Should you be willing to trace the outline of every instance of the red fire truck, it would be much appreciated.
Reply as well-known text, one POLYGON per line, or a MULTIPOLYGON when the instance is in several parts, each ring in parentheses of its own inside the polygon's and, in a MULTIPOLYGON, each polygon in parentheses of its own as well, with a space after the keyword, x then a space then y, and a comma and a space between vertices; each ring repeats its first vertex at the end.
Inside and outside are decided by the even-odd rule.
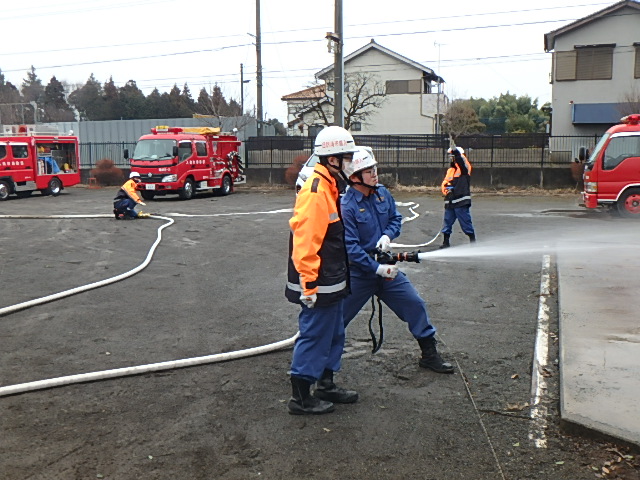
POLYGON ((640 218, 640 114, 632 114, 621 119, 621 123, 610 128, 599 141, 591 154, 583 146, 580 150, 579 159, 586 160, 583 177, 584 181, 584 190, 583 195, 584 205, 588 208, 595 208, 599 206, 605 206, 616 209, 621 216, 628 217, 640 218))
POLYGON ((39 190, 43 195, 51 195, 56 196, 66 187, 80 183, 80 167, 78 143, 78 137, 70 135, 59 135, 57 129, 38 125, 4 125, 0 139, 0 200, 7 200, 12 193, 22 198, 29 195, 35 190, 39 190))
POLYGON ((236 184, 247 183, 238 151, 242 144, 234 134, 221 133, 219 128, 205 127, 178 127, 158 126, 151 129, 151 134, 144 135, 140 138, 130 159, 128 150, 124 151, 125 158, 130 160, 131 170, 140 173, 142 181, 136 186, 144 199, 151 200, 157 195, 178 194, 181 199, 192 199, 196 191, 213 190, 223 195, 227 195, 232 192, 236 184))

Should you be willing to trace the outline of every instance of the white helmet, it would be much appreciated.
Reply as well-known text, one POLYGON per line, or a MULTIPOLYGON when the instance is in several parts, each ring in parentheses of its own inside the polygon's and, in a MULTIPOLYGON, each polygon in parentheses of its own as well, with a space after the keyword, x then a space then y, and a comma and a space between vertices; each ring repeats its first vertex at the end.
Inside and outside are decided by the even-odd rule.
POLYGON ((376 166, 377 164, 373 153, 371 147, 357 146, 352 161, 345 161, 343 167, 343 171, 347 178, 354 174, 372 167, 376 166))
POLYGON ((464 149, 461 147, 452 147, 450 148, 449 148, 447 153, 450 155, 454 155, 453 154, 456 149, 460 154, 464 155, 464 149))
POLYGON ((131 179, 135 177, 140 177, 140 174, 138 172, 132 171, 129 176, 129 179, 131 179))
POLYGON ((317 135, 314 145, 314 152, 318 157, 339 155, 346 153, 352 153, 356 151, 355 143, 351 134, 344 128, 337 126, 330 126, 325 128, 317 135))

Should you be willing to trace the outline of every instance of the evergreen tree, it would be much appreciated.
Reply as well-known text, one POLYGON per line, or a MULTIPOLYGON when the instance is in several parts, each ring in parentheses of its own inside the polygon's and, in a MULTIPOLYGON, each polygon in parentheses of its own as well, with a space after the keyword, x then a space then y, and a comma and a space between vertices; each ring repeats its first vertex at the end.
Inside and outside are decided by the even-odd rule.
POLYGON ((210 97, 211 113, 212 114, 219 117, 225 116, 229 116, 229 106, 224 96, 220 87, 216 84, 213 89, 212 93, 210 97))
POLYGON ((169 101, 167 93, 160 94, 157 88, 153 88, 155 89, 148 95, 146 100, 147 106, 147 111, 150 118, 154 118, 159 119, 168 117, 167 113, 169 109, 169 101))
POLYGON ((0 123, 7 124, 32 123, 33 115, 33 108, 25 105, 15 105, 25 102, 16 86, 6 80, 0 69, 0 123))
POLYGON ((196 113, 204 115, 211 115, 211 99, 205 87, 201 88, 195 108, 196 113))
POLYGON ((527 133, 544 132, 548 117, 543 111, 538 108, 538 100, 525 95, 519 97, 508 92, 490 100, 480 99, 469 99, 478 116, 480 121, 487 125, 487 133, 495 134, 512 133, 527 133))
POLYGON ((119 94, 118 90, 113 81, 113 77, 110 77, 109 81, 105 82, 103 89, 104 107, 104 116, 99 120, 117 120, 122 118, 122 111, 120 103, 119 94))
POLYGON ((184 107, 188 112, 190 117, 195 111, 195 102, 192 97, 190 90, 186 82, 183 87, 182 94, 182 99, 184 107))
POLYGON ((31 70, 27 74, 27 78, 23 79, 21 89, 23 100, 26 103, 36 102, 36 112, 32 109, 29 110, 28 118, 24 118, 26 123, 35 123, 42 114, 42 98, 44 94, 44 88, 41 81, 37 76, 34 66, 31 66, 31 70))
POLYGON ((75 107, 78 112, 80 120, 88 121, 89 120, 103 120, 105 117, 104 109, 105 103, 103 96, 103 90, 101 84, 97 81, 92 73, 84 86, 72 92, 69 96, 68 102, 75 107))
POLYGON ((122 119, 138 119, 149 118, 149 110, 146 102, 146 98, 141 90, 137 86, 136 82, 133 80, 129 80, 124 86, 120 88, 118 93, 122 119))
POLYGON ((65 89, 62 83, 57 80, 54 75, 47 86, 45 87, 42 99, 43 109, 44 112, 42 121, 47 122, 64 122, 75 121, 75 115, 66 100, 65 89))

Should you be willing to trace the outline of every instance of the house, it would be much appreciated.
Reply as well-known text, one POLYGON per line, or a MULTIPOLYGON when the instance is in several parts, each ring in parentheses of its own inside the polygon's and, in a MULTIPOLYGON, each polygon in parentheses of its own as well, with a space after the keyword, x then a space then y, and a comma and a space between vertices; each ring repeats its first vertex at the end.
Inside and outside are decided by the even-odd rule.
MULTIPOLYGON (((448 105, 448 99, 442 91, 444 80, 431 69, 378 44, 373 40, 344 58, 345 97, 344 102, 345 109, 350 108, 352 96, 364 86, 378 106, 369 107, 361 118, 355 118, 350 127, 351 133, 363 135, 390 134, 433 134, 438 132, 441 118, 448 105)), ((330 124, 333 120, 333 110, 332 99, 334 95, 333 74, 333 63, 315 74, 319 85, 281 97, 288 104, 288 135, 314 135, 320 125, 330 124)))
POLYGON ((623 0, 581 19, 548 33, 544 37, 545 52, 553 52, 551 80, 552 86, 552 135, 599 135, 625 115, 640 107, 640 3, 632 0, 623 0))

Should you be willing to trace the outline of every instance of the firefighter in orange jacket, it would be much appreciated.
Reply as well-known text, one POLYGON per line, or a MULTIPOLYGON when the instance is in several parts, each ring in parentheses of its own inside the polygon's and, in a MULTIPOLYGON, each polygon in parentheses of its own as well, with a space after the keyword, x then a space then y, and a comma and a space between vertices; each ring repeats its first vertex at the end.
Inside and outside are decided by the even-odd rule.
POLYGON ((138 213, 134 210, 137 204, 146 205, 140 198, 136 190, 136 184, 141 181, 140 174, 137 172, 131 172, 129 176, 129 180, 121 187, 114 199, 114 207, 113 211, 114 215, 117 220, 121 218, 134 219, 138 217, 138 213))
POLYGON ((450 166, 441 185, 442 192, 445 197, 445 208, 443 226, 441 231, 444 237, 443 243, 440 248, 446 248, 450 247, 450 237, 454 223, 457 219, 463 231, 469 238, 471 242, 475 242, 476 238, 470 212, 471 202, 470 179, 472 167, 462 148, 460 147, 453 147, 448 150, 451 161, 450 166))
POLYGON ((303 306, 299 315, 299 336, 295 343, 290 370, 292 389, 292 396, 288 404, 289 414, 324 414, 334 410, 334 403, 352 403, 358 400, 357 392, 337 387, 333 380, 334 371, 339 371, 345 338, 343 315, 343 300, 349 293, 349 277, 342 220, 339 211, 339 180, 343 178, 342 170, 344 161, 350 161, 356 149, 352 136, 343 127, 329 126, 320 132, 315 141, 314 152, 319 158, 313 173, 307 180, 297 196, 293 216, 289 222, 291 230, 287 283, 285 293, 288 300, 303 306), (311 394, 311 386, 317 382, 315 389, 311 394))

